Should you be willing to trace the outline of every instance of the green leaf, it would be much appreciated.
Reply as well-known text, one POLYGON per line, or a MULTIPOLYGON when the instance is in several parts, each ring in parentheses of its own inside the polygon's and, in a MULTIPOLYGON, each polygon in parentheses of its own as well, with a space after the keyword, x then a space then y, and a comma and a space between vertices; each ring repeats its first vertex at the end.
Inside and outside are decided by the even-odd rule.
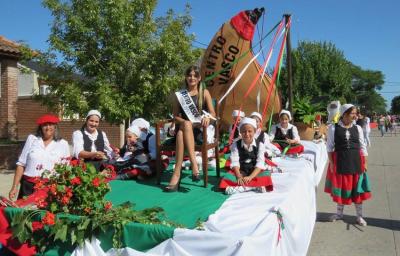
POLYGON ((55 234, 54 241, 59 240, 63 241, 61 242, 66 242, 67 240, 67 234, 68 228, 68 224, 64 224, 60 226, 62 227, 58 229, 55 234))

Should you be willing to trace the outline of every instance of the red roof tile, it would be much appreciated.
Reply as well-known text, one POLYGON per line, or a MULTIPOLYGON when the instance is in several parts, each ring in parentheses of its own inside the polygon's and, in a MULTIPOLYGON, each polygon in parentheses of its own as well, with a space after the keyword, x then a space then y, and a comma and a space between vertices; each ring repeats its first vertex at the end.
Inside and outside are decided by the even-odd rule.
POLYGON ((20 47, 21 46, 17 43, 7 39, 5 37, 1 36, 0 37, 0 54, 14 55, 17 56, 21 54, 20 47))

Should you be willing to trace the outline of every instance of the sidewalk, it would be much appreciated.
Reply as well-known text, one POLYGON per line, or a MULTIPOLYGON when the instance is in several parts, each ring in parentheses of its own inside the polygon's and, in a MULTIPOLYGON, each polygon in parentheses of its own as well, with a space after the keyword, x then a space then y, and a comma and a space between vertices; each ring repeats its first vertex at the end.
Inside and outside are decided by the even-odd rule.
POLYGON ((319 186, 317 194, 317 222, 315 226, 308 255, 311 256, 349 255, 354 256, 377 256, 400 256, 400 141, 400 134, 394 135, 387 134, 381 138, 378 130, 374 130, 371 135, 372 146, 368 150, 369 154, 368 161, 369 174, 372 186, 372 199, 365 202, 363 211, 365 218, 368 223, 368 227, 361 227, 355 224, 355 210, 354 205, 345 207, 345 220, 332 223, 327 221, 330 215, 336 211, 336 206, 331 200, 329 195, 323 192, 325 179, 325 174, 319 186))

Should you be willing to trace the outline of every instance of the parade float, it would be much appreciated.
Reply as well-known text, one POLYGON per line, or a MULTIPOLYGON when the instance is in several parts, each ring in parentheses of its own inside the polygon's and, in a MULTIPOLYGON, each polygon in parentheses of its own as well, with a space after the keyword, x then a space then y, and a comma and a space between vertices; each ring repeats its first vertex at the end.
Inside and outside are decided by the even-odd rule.
MULTIPOLYGON (((251 192, 227 196, 217 190, 219 180, 212 170, 210 173, 208 189, 192 181, 187 173, 183 174, 180 193, 164 193, 154 180, 142 181, 112 181, 79 162, 64 162, 51 172, 56 175, 36 185, 37 191, 31 196, 15 203, 4 201, 7 207, 0 207, 0 244, 17 255, 33 255, 40 253, 47 255, 239 255, 306 255, 316 218, 316 204, 315 187, 319 184, 327 159, 325 143, 304 142, 305 151, 302 157, 292 158, 281 157, 274 159, 282 171, 271 175, 276 190, 266 193, 251 192)), ((271 120, 274 113, 280 112, 281 102, 276 84, 282 65, 282 58, 290 25, 290 18, 279 21, 268 34, 272 37, 269 51, 266 47, 253 54, 252 39, 257 21, 263 13, 262 9, 241 12, 225 23, 213 38, 204 56, 202 67, 205 84, 215 99, 220 103, 222 120, 227 123, 234 108, 248 112, 258 110, 266 120, 271 120), (266 72, 273 50, 277 44, 279 50, 272 77, 266 72), (259 64, 257 59, 264 50, 268 53, 263 64, 259 64)), ((165 184, 172 171, 173 160, 161 180, 165 184)))

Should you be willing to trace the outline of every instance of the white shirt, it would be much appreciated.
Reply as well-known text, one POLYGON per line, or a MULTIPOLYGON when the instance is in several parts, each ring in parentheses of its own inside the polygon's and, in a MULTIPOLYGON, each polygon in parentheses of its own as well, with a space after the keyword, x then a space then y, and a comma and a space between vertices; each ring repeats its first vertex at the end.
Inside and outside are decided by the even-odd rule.
MULTIPOLYGON (((237 141, 234 141, 231 146, 231 154, 230 158, 231 162, 231 168, 235 167, 239 167, 240 169, 239 155, 239 151, 237 147, 237 141)), ((256 166, 254 166, 260 169, 263 170, 265 169, 265 156, 264 158, 265 148, 263 142, 260 142, 259 145, 257 157, 256 166)), ((246 150, 249 152, 252 152, 253 148, 252 146, 256 146, 256 142, 254 138, 253 141, 249 146, 244 143, 242 139, 241 142, 241 146, 246 150)))
POLYGON ((44 170, 51 170, 54 168, 54 164, 60 162, 62 158, 65 158, 70 156, 69 146, 66 140, 52 141, 45 147, 43 140, 39 137, 33 135, 29 135, 19 158, 17 164, 18 165, 25 167, 24 171, 24 175, 31 177, 41 176, 44 170))
MULTIPOLYGON (((84 150, 84 144, 83 135, 81 131, 82 130, 77 130, 73 132, 72 140, 73 144, 73 156, 77 158, 79 158, 79 153, 84 150)), ((112 156, 113 152, 108 139, 105 133, 106 132, 102 132, 104 141, 104 150, 107 156, 111 159, 113 155, 112 156)), ((89 152, 96 152, 97 150, 94 142, 97 138, 98 134, 97 129, 95 133, 91 134, 85 130, 84 131, 86 135, 88 135, 89 138, 92 142, 91 151, 89 152)))
MULTIPOLYGON (((331 124, 328 128, 327 139, 327 151, 330 152, 334 152, 335 150, 334 133, 335 135, 335 124, 331 124)), ((364 138, 364 136, 362 128, 358 125, 356 125, 358 130, 360 147, 362 155, 364 156, 368 156, 367 150, 364 138)), ((337 123, 342 127, 344 127, 344 126, 341 120, 337 123)), ((350 127, 350 128, 354 126, 355 124, 352 123, 350 127)))
POLYGON ((271 130, 269 134, 270 140, 273 141, 276 133, 277 128, 280 128, 283 134, 286 135, 289 129, 294 128, 292 129, 293 135, 293 140, 297 141, 296 142, 296 143, 300 143, 300 137, 298 132, 297 127, 289 123, 287 128, 283 128, 280 123, 276 125, 273 125, 271 130))

